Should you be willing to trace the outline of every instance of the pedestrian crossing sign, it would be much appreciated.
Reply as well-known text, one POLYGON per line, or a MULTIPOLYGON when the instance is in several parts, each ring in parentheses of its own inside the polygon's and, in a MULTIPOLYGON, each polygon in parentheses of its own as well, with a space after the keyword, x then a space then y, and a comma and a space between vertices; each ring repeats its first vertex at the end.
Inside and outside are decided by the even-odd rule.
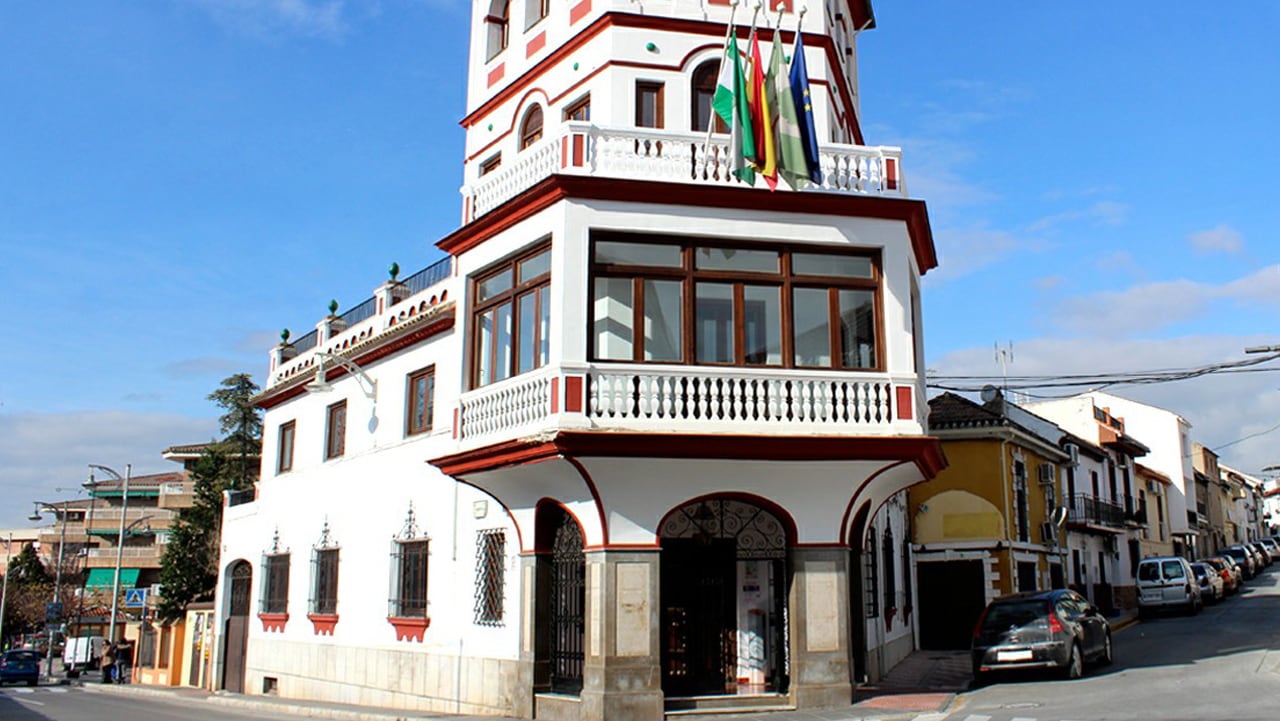
POLYGON ((127 608, 144 608, 146 604, 147 589, 144 588, 126 589, 123 606, 127 608))

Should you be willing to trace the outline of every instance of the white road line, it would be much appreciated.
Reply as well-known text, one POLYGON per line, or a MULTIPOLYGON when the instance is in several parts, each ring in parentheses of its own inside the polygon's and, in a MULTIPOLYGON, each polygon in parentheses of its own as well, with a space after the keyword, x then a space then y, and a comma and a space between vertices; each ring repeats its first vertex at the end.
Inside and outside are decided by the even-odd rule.
POLYGON ((914 721, 944 721, 949 715, 947 712, 932 712, 918 715, 911 720, 914 721))
POLYGON ((992 717, 987 715, 974 715, 972 714, 965 717, 964 721, 990 721, 992 717))
POLYGON ((54 693, 58 694, 67 693, 68 689, 61 687, 51 687, 47 689, 49 693, 54 693))
POLYGON ((1028 717, 1016 717, 1009 720, 1012 721, 1037 721, 1037 719, 1028 717))
POLYGON ((28 687, 26 688, 16 688, 12 689, 14 693, 23 694, 30 694, 34 693, 35 689, 28 687))

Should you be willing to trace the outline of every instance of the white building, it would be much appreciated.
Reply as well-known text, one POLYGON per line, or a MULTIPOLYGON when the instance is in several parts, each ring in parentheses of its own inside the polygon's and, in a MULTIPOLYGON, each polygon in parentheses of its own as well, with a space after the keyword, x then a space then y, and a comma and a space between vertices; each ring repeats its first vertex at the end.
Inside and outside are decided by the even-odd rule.
POLYGON ((902 490, 935 475, 946 462, 925 429, 920 277, 936 263, 925 205, 904 195, 898 149, 860 145, 854 37, 874 24, 867 3, 815 7, 804 17, 783 13, 784 29, 802 22, 824 177, 820 186, 800 191, 745 186, 728 176, 725 134, 703 146, 730 7, 711 0, 642 5, 622 0, 580 0, 570 3, 475 0, 473 11, 462 226, 437 244, 450 258, 405 281, 385 283, 368 302, 275 349, 265 391, 263 474, 256 495, 226 508, 219 589, 220 671, 227 689, 421 709, 563 719, 660 719, 666 711, 693 708, 799 708, 848 704, 855 684, 876 679, 914 648, 911 563, 902 490))

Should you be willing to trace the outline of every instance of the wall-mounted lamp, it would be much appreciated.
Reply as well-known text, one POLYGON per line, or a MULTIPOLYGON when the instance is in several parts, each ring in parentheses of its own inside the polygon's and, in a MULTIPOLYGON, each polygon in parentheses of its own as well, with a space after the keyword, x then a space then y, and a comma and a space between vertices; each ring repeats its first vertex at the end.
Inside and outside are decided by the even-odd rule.
POLYGON ((317 393, 331 391, 334 387, 325 379, 325 361, 330 360, 349 372, 359 381, 362 392, 371 401, 376 404, 377 396, 377 381, 369 376, 362 368, 353 362, 341 356, 322 351, 314 351, 319 361, 314 379, 303 387, 309 392, 317 393))

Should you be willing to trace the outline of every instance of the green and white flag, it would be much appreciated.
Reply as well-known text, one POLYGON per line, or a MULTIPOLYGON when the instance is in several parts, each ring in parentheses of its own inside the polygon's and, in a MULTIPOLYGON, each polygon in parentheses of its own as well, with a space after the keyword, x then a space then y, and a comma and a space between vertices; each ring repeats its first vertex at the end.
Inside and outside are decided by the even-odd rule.
POLYGON ((769 76, 772 81, 771 108, 774 114, 773 125, 775 129, 779 171, 794 189, 804 188, 809 182, 809 171, 788 72, 783 69, 784 59, 783 47, 780 39, 781 33, 774 31, 769 76))
POLYGON ((734 175, 746 183, 754 185, 755 172, 750 163, 755 160, 755 140, 750 123, 746 121, 749 115, 745 78, 734 32, 731 28, 726 42, 725 56, 721 63, 712 105, 715 112, 730 129, 730 168, 734 175))

